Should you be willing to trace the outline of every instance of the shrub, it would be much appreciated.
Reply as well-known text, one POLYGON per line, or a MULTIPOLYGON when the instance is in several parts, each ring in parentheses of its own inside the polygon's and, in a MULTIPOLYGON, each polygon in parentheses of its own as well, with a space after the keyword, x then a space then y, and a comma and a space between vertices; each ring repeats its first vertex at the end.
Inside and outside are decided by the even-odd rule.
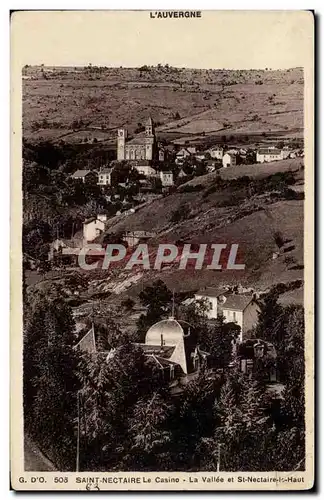
POLYGON ((199 184, 195 184, 197 185, 186 185, 180 188, 179 191, 179 192, 183 193, 198 192, 202 190, 204 188, 203 185, 199 184))
POLYGON ((211 194, 217 191, 217 186, 215 185, 210 186, 203 194, 202 197, 205 198, 206 198, 211 194))
POLYGON ((284 239, 281 233, 279 231, 274 233, 274 239, 276 244, 279 249, 284 245, 284 239))
POLYGON ((123 300, 121 304, 122 306, 128 310, 130 310, 134 307, 135 301, 130 298, 126 298, 128 299, 123 300))
POLYGON ((171 215, 171 219, 170 219, 172 223, 178 223, 189 218, 190 214, 190 207, 187 205, 189 204, 182 204, 179 208, 173 211, 171 215))

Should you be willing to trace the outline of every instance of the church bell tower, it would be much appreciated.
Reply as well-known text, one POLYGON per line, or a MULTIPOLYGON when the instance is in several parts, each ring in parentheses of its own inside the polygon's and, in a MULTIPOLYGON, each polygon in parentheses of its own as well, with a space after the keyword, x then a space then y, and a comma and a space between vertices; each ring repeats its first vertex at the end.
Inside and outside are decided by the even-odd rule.
POLYGON ((153 121, 151 117, 150 116, 145 125, 145 135, 148 137, 154 137, 154 134, 153 121))
POLYGON ((125 145, 126 135, 126 131, 123 127, 122 129, 118 129, 117 142, 117 160, 120 161, 124 160, 125 158, 125 145))

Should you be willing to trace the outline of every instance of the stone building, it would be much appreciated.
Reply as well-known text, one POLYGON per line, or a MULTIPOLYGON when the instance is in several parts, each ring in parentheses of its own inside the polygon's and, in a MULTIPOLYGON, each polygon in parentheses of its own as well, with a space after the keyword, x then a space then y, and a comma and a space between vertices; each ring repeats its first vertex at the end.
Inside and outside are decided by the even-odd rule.
POLYGON ((145 124, 145 132, 138 134, 133 138, 127 141, 127 130, 123 128, 118 130, 117 143, 117 160, 122 161, 145 160, 150 162, 159 161, 164 161, 163 149, 159 147, 156 140, 153 119, 150 117, 145 124))

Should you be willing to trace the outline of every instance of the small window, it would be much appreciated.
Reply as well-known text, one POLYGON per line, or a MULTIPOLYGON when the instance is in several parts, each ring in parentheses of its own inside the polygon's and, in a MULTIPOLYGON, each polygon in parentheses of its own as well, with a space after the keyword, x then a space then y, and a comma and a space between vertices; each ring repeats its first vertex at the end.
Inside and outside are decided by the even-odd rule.
POLYGON ((233 321, 236 322, 237 318, 236 317, 236 313, 237 312, 233 311, 233 321))

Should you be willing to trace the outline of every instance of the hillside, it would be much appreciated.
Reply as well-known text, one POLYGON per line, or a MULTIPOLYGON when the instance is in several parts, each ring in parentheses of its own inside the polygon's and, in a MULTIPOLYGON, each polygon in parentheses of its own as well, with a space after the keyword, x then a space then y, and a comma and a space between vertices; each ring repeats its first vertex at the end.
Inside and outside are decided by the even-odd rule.
POLYGON ((75 312, 82 317, 89 316, 94 305, 105 313, 115 311, 120 325, 124 329, 132 331, 142 310, 139 306, 138 297, 143 288, 157 279, 162 279, 169 288, 185 297, 205 286, 231 286, 240 284, 257 292, 267 292, 274 286, 279 286, 280 300, 283 304, 303 303, 304 264, 303 259, 303 233, 304 207, 303 194, 304 168, 299 159, 269 165, 268 177, 263 177, 266 173, 261 165, 259 173, 252 165, 243 166, 236 179, 223 179, 216 174, 199 177, 200 184, 193 186, 189 183, 180 187, 177 192, 157 199, 139 208, 131 215, 122 214, 109 219, 105 234, 100 237, 102 241, 110 232, 110 241, 114 242, 118 232, 142 230, 155 232, 155 237, 148 240, 151 267, 148 271, 139 266, 130 272, 124 269, 125 261, 106 270, 98 269, 91 271, 73 268, 50 271, 40 276, 34 270, 26 274, 27 292, 51 294, 57 288, 75 308, 75 312), (222 270, 193 269, 179 270, 179 263, 175 262, 157 271, 152 268, 159 242, 178 244, 180 254, 183 243, 225 243, 228 248, 224 251, 226 263, 230 245, 239 244, 238 261, 246 265, 245 271, 227 270, 224 265, 222 270), (127 310, 120 315, 126 297, 130 297, 138 307, 132 314, 127 310), (277 234, 282 242, 278 247, 277 234), (251 177, 246 177, 248 171, 251 177))
MULTIPOLYGON (((171 287, 179 291, 191 290, 219 283, 225 284, 238 282, 261 289, 266 289, 278 282, 288 283, 303 278, 303 199, 281 199, 268 193, 255 194, 247 197, 246 187, 237 186, 218 189, 213 184, 210 174, 199 178, 200 184, 194 192, 179 192, 157 200, 133 214, 114 223, 109 227, 108 232, 113 233, 129 230, 146 230, 156 232, 156 237, 149 242, 150 248, 155 248, 158 242, 174 243, 180 241, 194 243, 238 243, 241 257, 246 265, 246 271, 195 271, 191 270, 179 271, 175 267, 163 270, 163 280, 171 287), (275 233, 280 233, 286 243, 278 258, 273 261, 273 253, 277 251, 275 240, 275 233), (175 222, 175 214, 178 214, 179 221, 175 222)), ((290 160, 285 163, 293 170, 296 184, 292 186, 295 191, 302 191, 303 181, 303 170, 299 164, 300 160, 290 160)), ((151 280, 155 272, 149 270, 145 276, 151 280)), ((243 168, 241 175, 246 175, 243 168)))
POLYGON ((301 68, 286 70, 205 70, 165 67, 134 68, 66 68, 24 67, 23 72, 23 133, 25 138, 31 140, 47 139, 52 140, 64 139, 67 143, 95 139, 107 142, 114 140, 117 126, 127 126, 131 134, 150 114, 157 125, 158 136, 168 140, 193 141, 220 140, 226 136, 238 137, 242 140, 251 137, 301 137, 303 128, 303 73, 301 68))

